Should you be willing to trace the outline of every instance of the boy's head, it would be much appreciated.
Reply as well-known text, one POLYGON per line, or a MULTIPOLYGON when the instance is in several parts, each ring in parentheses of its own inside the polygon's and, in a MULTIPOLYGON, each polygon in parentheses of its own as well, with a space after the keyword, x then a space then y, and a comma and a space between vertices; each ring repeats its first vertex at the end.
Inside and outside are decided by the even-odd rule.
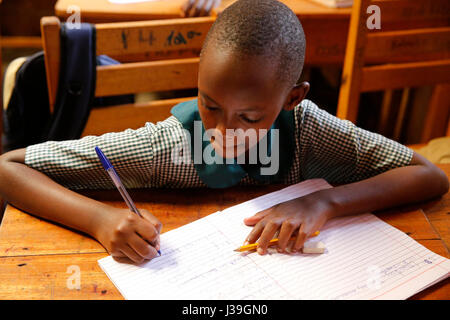
MULTIPOLYGON (((220 14, 208 33, 201 52, 198 83, 199 95, 199 110, 205 129, 217 129, 225 138, 226 129, 256 129, 269 129, 282 109, 291 110, 303 99, 309 88, 309 83, 297 84, 303 66, 305 50, 305 39, 302 27, 297 17, 287 6, 276 0, 239 0, 230 6, 220 14)), ((224 142, 212 139, 213 148, 226 158, 224 142)), ((229 144, 228 147, 235 150, 238 146, 229 144)), ((247 145, 245 150, 252 146, 247 145)))

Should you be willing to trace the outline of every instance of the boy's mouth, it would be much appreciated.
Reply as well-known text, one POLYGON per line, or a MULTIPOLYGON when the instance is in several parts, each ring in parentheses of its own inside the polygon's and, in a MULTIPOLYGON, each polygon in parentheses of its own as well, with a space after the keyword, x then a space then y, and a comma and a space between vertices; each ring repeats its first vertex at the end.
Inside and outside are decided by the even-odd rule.
POLYGON ((221 149, 226 149, 241 148, 245 148, 245 142, 238 144, 235 143, 235 139, 236 137, 231 138, 219 139, 215 139, 215 137, 213 135, 210 139, 211 144, 214 146, 216 146, 221 149), (225 140, 225 144, 224 146, 223 140, 225 140))
POLYGON ((225 147, 222 139, 216 139, 215 137, 211 137, 210 142, 216 152, 223 158, 234 158, 245 152, 246 148, 244 147, 246 146, 245 142, 243 143, 237 144, 232 140, 225 140, 225 147))

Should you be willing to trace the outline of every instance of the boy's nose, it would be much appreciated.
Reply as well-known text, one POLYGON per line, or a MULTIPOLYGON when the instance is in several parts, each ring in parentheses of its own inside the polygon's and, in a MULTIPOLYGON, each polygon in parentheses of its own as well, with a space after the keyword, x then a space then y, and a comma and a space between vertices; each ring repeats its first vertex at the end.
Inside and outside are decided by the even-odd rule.
POLYGON ((226 137, 226 129, 231 129, 229 128, 223 123, 219 123, 218 125, 217 123, 216 130, 223 136, 221 137, 226 137))
POLYGON ((233 145, 235 142, 235 138, 234 131, 233 129, 222 124, 217 124, 214 131, 213 139, 218 143, 221 145, 233 145))

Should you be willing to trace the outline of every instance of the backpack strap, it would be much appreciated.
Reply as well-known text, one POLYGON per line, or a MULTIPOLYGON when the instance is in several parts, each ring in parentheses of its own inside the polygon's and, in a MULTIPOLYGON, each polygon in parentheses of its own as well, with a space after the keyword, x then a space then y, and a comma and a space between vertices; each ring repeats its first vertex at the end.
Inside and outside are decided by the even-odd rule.
POLYGON ((96 78, 96 68, 95 27, 87 23, 81 23, 78 29, 71 28, 66 24, 61 24, 61 61, 58 86, 58 91, 54 111, 46 140, 67 140, 79 138, 86 124, 94 97, 96 78))

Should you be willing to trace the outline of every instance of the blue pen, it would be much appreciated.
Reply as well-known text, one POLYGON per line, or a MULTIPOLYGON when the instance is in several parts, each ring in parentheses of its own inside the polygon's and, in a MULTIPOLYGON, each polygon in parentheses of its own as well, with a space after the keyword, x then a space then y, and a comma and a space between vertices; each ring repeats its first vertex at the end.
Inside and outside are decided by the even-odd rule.
MULTIPOLYGON (((142 218, 142 216, 136 207, 130 196, 126 190, 114 168, 110 162, 107 158, 103 153, 99 147, 95 147, 95 150, 104 168, 107 172, 111 178, 113 182, 119 191, 122 197, 126 203, 130 210, 138 215, 142 218)), ((160 250, 157 250, 158 254, 161 255, 160 250)))

